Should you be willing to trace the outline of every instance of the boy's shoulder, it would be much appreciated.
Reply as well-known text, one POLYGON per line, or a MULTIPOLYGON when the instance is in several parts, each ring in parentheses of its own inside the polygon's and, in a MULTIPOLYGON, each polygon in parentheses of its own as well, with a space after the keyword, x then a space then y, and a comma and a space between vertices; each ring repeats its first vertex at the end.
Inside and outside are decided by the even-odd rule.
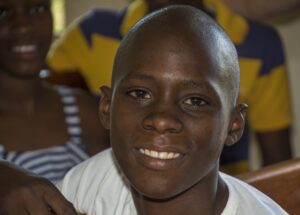
POLYGON ((223 173, 219 173, 225 182, 227 186, 229 191, 229 195, 227 203, 222 215, 242 214, 246 215, 257 214, 267 214, 286 215, 287 213, 275 202, 270 198, 255 188, 248 184, 238 179, 223 173))
POLYGON ((76 209, 81 212, 92 214, 114 214, 114 211, 127 207, 130 212, 132 207, 134 208, 130 192, 129 186, 126 180, 119 170, 115 162, 112 150, 108 149, 99 153, 70 170, 67 174, 62 182, 58 187, 68 200, 73 203, 76 209))
POLYGON ((122 178, 122 176, 115 164, 115 163, 112 151, 110 147, 109 149, 103 151, 86 160, 78 165, 72 168, 66 175, 61 184, 61 188, 63 192, 65 187, 69 193, 70 186, 74 186, 79 187, 82 189, 91 189, 87 187, 98 185, 99 181, 104 182, 109 181, 110 176, 119 176, 114 179, 122 178))

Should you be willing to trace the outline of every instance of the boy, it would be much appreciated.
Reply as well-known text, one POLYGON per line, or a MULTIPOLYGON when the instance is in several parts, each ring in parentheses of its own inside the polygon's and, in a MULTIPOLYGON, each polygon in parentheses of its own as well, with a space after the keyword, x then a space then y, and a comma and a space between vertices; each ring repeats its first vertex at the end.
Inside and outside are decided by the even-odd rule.
POLYGON ((205 214, 286 214, 276 203, 255 189, 234 178, 219 172, 219 159, 223 146, 233 144, 241 137, 245 122, 245 104, 236 104, 239 88, 239 69, 236 51, 233 44, 221 28, 209 17, 199 10, 188 6, 173 6, 158 11, 141 20, 126 36, 120 46, 115 60, 112 78, 112 88, 101 87, 102 94, 99 108, 101 121, 110 132, 112 150, 107 150, 84 162, 69 172, 62 183, 61 190, 80 212, 88 214, 123 215, 146 214, 150 215, 205 214))
POLYGON ((110 84, 113 61, 121 40, 135 23, 152 11, 168 5, 184 4, 196 7, 211 15, 225 30, 235 45, 238 53, 240 66, 240 83, 239 102, 248 104, 249 108, 247 112, 247 123, 245 127, 243 136, 238 143, 230 147, 224 147, 220 161, 222 170, 229 174, 234 175, 249 171, 249 145, 251 138, 250 131, 254 133, 261 151, 263 165, 267 165, 291 158, 290 135, 290 129, 293 120, 289 92, 287 71, 283 49, 278 33, 274 28, 251 21, 232 12, 219 0, 133 0, 126 8, 117 11, 101 8, 97 8, 84 15, 74 23, 65 32, 53 45, 48 58, 49 66, 64 76, 75 71, 80 72, 93 92, 98 94, 99 86, 110 84))

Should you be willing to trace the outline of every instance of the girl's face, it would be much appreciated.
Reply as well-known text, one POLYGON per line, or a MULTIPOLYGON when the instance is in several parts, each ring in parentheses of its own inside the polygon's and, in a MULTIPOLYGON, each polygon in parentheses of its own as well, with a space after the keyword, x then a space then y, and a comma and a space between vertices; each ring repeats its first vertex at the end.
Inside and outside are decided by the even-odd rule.
POLYGON ((5 72, 18 77, 26 77, 36 75, 38 75, 39 71, 44 67, 45 62, 45 58, 52 40, 52 17, 50 9, 50 0, 0 0, 0 71, 5 72))

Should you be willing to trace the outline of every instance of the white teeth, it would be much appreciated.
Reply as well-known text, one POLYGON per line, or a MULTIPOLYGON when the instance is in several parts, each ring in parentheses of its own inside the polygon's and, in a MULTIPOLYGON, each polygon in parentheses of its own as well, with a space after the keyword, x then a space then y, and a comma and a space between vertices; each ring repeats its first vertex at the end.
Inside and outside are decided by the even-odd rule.
POLYGON ((159 158, 162 159, 167 159, 168 157, 168 153, 166 152, 160 152, 158 155, 159 158))
POLYGON ((12 48, 12 51, 15 52, 22 53, 31 52, 36 50, 36 45, 19 45, 21 46, 16 46, 12 48))
POLYGON ((146 149, 141 149, 143 148, 139 149, 140 153, 141 153, 148 156, 153 158, 164 159, 174 159, 179 157, 180 155, 179 153, 169 152, 160 152, 152 150, 146 149))

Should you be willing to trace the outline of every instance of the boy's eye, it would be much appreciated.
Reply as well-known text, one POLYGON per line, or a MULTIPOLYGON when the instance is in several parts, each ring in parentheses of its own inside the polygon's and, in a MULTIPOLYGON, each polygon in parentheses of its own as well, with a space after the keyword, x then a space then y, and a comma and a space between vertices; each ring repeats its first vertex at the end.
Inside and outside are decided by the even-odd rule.
POLYGON ((198 97, 192 97, 185 99, 183 103, 186 105, 193 106, 198 106, 196 107, 202 106, 207 104, 208 103, 204 100, 198 97))
POLYGON ((132 90, 127 93, 130 96, 134 98, 141 99, 149 99, 151 98, 150 94, 146 91, 141 89, 134 89, 136 90, 132 90))
POLYGON ((43 13, 49 10, 49 5, 45 4, 37 4, 33 6, 30 8, 30 14, 34 14, 32 15, 36 14, 43 13))
POLYGON ((10 10, 6 8, 0 8, 0 19, 3 19, 9 16, 10 12, 10 10))

